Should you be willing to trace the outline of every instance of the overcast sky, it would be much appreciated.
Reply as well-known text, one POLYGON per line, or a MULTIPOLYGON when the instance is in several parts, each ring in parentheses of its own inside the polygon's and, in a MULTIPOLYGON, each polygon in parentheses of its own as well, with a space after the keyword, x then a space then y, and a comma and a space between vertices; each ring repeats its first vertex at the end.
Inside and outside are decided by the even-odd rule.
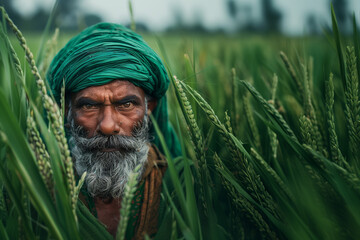
MULTIPOLYGON (((144 22, 154 30, 163 30, 174 22, 174 12, 179 11, 183 17, 184 21, 189 24, 199 19, 206 27, 212 29, 223 27, 230 29, 235 27, 234 21, 229 17, 224 0, 132 0, 135 21, 144 22)), ((306 31, 305 22, 307 14, 313 14, 317 16, 320 22, 330 22, 330 7, 329 0, 274 0, 275 5, 283 14, 282 29, 289 34, 301 34, 306 31)), ((128 23, 130 19, 129 13, 128 0, 78 0, 80 7, 80 11, 94 13, 102 16, 105 21, 121 23, 128 23)), ((32 14, 39 6, 50 10, 56 0, 13 0, 16 7, 24 14, 32 14)), ((237 0, 238 5, 251 7, 244 11, 245 17, 249 14, 256 19, 261 19, 259 0, 237 0)), ((360 15, 360 0, 349 0, 349 8, 356 12, 359 21, 360 15)))

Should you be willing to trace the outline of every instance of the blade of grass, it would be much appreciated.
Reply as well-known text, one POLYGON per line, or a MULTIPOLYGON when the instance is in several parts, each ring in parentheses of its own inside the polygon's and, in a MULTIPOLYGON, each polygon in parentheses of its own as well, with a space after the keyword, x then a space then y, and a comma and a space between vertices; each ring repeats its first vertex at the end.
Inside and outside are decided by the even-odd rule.
POLYGON ((357 62, 357 68, 358 78, 360 81, 360 45, 359 40, 360 42, 358 31, 356 20, 355 13, 353 15, 353 39, 355 51, 355 54, 357 62))
MULTIPOLYGON (((195 230, 190 228, 186 225, 185 220, 187 223, 191 223, 191 214, 186 204, 187 202, 182 189, 177 171, 176 170, 169 151, 167 147, 163 136, 157 124, 155 119, 150 115, 152 122, 157 133, 164 150, 165 155, 168 163, 168 168, 171 179, 174 186, 175 192, 179 198, 179 202, 182 212, 186 216, 184 221, 180 213, 171 198, 169 193, 165 182, 164 187, 169 199, 169 201, 174 210, 174 213, 177 218, 179 225, 183 232, 189 239, 196 239, 193 232, 190 230, 195 230)), ((187 159, 183 159, 183 161, 188 161, 187 159)))
POLYGON ((331 12, 332 22, 333 32, 337 50, 339 61, 341 77, 343 83, 344 89, 346 85, 346 76, 344 56, 343 53, 341 40, 335 13, 333 5, 331 3, 331 12))
POLYGON ((65 236, 63 230, 59 228, 61 226, 57 219, 49 194, 47 192, 46 187, 40 175, 34 160, 34 157, 27 143, 23 134, 20 129, 18 124, 5 99, 5 95, 1 89, 0 92, 0 107, 4 113, 0 115, 0 125, 12 151, 14 154, 14 159, 11 163, 20 173, 25 184, 29 190, 30 195, 34 199, 33 203, 39 212, 47 222, 55 238, 61 239, 65 236))

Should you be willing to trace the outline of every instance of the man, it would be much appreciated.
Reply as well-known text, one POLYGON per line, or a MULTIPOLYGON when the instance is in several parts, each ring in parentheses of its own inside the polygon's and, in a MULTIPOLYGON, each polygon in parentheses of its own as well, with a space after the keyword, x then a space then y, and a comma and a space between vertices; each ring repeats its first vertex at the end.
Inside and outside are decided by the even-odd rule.
POLYGON ((169 84, 169 80, 163 64, 158 56, 143 40, 140 36, 120 25, 108 23, 101 23, 86 29, 68 42, 66 46, 58 53, 52 62, 48 71, 47 78, 56 100, 60 102, 61 88, 65 83, 65 105, 70 147, 75 163, 75 169, 79 176, 87 172, 84 188, 80 198, 97 218, 103 223, 111 234, 115 236, 119 219, 119 212, 125 184, 129 175, 140 164, 140 180, 131 209, 131 214, 127 231, 127 237, 142 238, 145 234, 154 235, 157 229, 161 187, 162 178, 166 169, 166 161, 157 147, 161 148, 158 137, 149 125, 149 113, 154 116, 165 138, 173 156, 179 155, 179 148, 174 131, 168 121, 166 99, 165 94, 169 84))

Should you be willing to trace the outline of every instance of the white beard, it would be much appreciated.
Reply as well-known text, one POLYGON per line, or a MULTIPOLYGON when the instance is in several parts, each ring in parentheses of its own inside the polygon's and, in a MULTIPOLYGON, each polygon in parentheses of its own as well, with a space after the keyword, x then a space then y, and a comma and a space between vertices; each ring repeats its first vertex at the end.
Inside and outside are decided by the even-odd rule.
POLYGON ((70 110, 68 120, 71 125, 69 142, 72 147, 71 152, 75 162, 75 168, 79 176, 86 172, 85 184, 90 195, 105 198, 117 198, 123 196, 125 184, 128 180, 129 176, 134 170, 136 166, 140 165, 139 179, 141 177, 148 156, 149 146, 148 128, 149 130, 148 116, 145 115, 143 121, 137 124, 133 131, 133 136, 123 136, 119 135, 105 136, 96 136, 91 138, 87 138, 83 129, 79 126, 75 126, 70 110), (112 148, 119 149, 119 151, 105 152, 100 150, 105 148, 112 148))

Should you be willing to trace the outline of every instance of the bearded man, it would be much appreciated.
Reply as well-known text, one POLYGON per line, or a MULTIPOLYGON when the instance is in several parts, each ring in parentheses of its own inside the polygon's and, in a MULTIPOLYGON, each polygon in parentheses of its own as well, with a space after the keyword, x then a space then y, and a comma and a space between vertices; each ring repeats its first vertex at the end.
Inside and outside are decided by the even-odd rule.
POLYGON ((90 210, 106 227, 111 234, 115 236, 120 215, 121 201, 129 174, 134 171, 136 166, 140 165, 140 177, 138 186, 131 208, 131 214, 127 231, 127 239, 133 238, 140 239, 146 234, 150 236, 154 235, 157 231, 162 179, 166 169, 166 161, 157 146, 160 147, 158 137, 150 125, 149 117, 150 113, 154 116, 165 138, 173 156, 178 156, 180 151, 176 136, 168 120, 167 105, 165 94, 169 84, 169 79, 163 64, 158 56, 143 40, 139 35, 120 25, 109 23, 101 23, 88 28, 70 40, 66 45, 55 57, 50 66, 47 77, 55 99, 60 103, 61 87, 65 85, 65 105, 69 143, 78 177, 87 172, 84 186, 81 193, 80 198, 90 210))

